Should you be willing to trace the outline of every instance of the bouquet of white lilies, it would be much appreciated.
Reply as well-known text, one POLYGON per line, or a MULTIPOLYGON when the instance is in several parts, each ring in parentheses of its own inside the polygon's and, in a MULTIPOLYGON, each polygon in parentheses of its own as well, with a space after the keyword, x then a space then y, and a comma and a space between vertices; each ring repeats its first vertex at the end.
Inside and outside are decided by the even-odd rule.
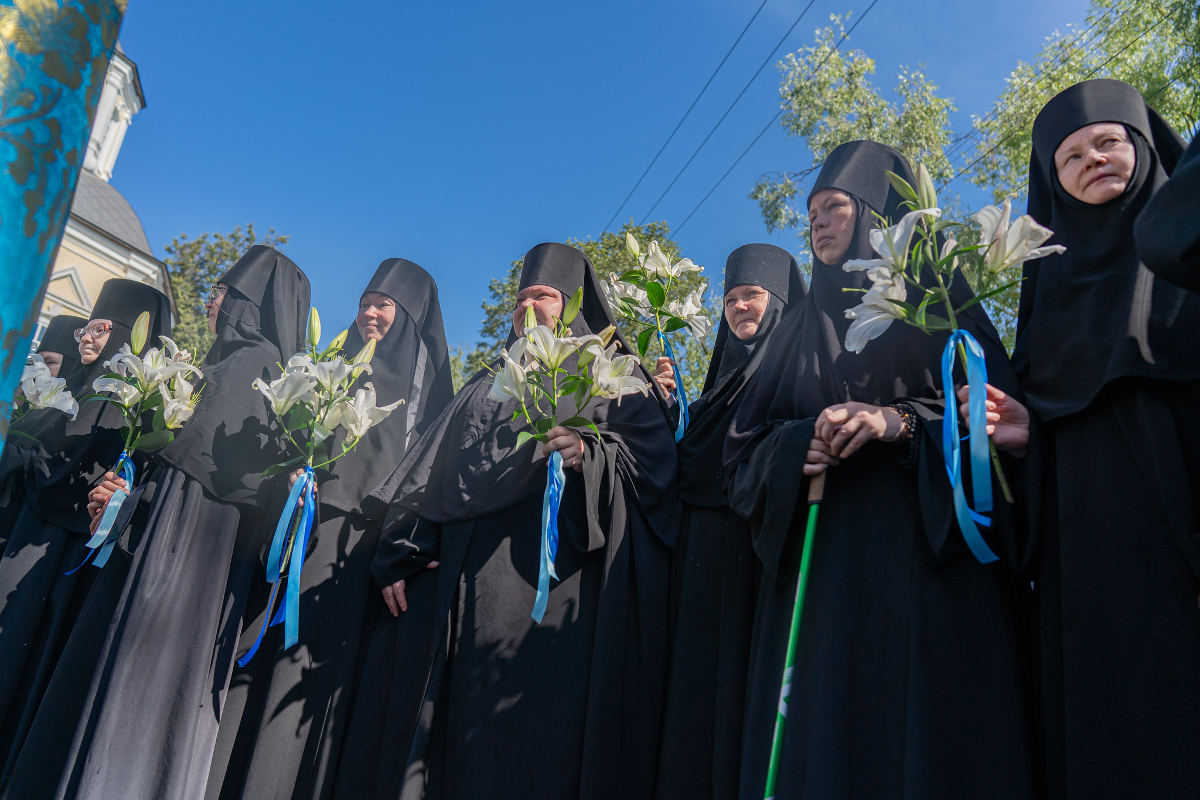
POLYGON ((610 306, 618 317, 633 326, 638 353, 644 358, 652 338, 657 336, 665 355, 675 362, 675 377, 681 413, 676 439, 680 437, 687 424, 687 400, 669 336, 673 332, 686 329, 697 341, 705 340, 712 330, 712 320, 703 314, 703 296, 707 286, 704 282, 684 297, 678 298, 680 278, 685 274, 704 270, 687 258, 673 262, 661 249, 656 241, 652 241, 644 254, 637 239, 627 232, 626 246, 638 260, 639 266, 620 275, 610 272, 610 281, 601 281, 610 306))
MULTIPOLYGON (((611 342, 617 330, 610 325, 598 335, 573 336, 569 326, 581 310, 583 293, 581 288, 569 301, 561 318, 553 320, 553 326, 537 325, 532 307, 526 309, 525 334, 501 354, 501 364, 495 372, 488 398, 500 402, 514 398, 519 404, 513 415, 514 420, 523 417, 532 430, 518 432, 517 449, 530 440, 546 442, 551 429, 558 426, 589 427, 599 436, 599 431, 591 420, 577 414, 559 421, 559 404, 570 397, 577 412, 594 397, 618 400, 632 393, 648 394, 649 384, 633 375, 640 362, 634 355, 616 355, 619 342, 611 342), (578 354, 573 371, 564 365, 572 354, 578 354)), ((542 538, 539 579, 532 617, 540 623, 546 609, 550 577, 558 579, 554 569, 558 540, 557 517, 565 480, 560 452, 554 451, 548 460, 548 479, 543 501, 542 538)))
POLYGON ((173 440, 175 433, 191 418, 199 397, 188 377, 203 378, 201 371, 191 363, 191 353, 180 349, 170 337, 160 336, 162 348, 152 347, 141 356, 148 335, 149 313, 144 311, 136 320, 131 335, 131 342, 123 345, 117 354, 103 364, 110 372, 94 380, 92 386, 96 393, 83 398, 83 402, 108 402, 120 407, 126 423, 122 429, 123 449, 112 471, 125 480, 126 489, 116 491, 109 500, 97 528, 87 545, 90 551, 81 566, 94 556, 94 566, 104 567, 119 533, 114 524, 121 507, 134 483, 135 468, 130 456, 136 451, 151 452, 163 448, 173 440), (152 411, 151 430, 143 432, 143 421, 152 411))
POLYGON ((870 341, 882 335, 896 319, 928 333, 950 331, 942 362, 946 410, 943 426, 944 457, 955 495, 956 516, 967 544, 979 561, 986 563, 998 559, 981 537, 975 523, 991 525, 985 514, 992 510, 991 478, 988 469, 989 454, 1006 501, 1013 501, 994 447, 986 433, 986 366, 982 346, 958 324, 958 317, 972 306, 1021 282, 1019 276, 954 308, 950 290, 959 256, 980 250, 987 270, 998 276, 1030 260, 1066 250, 1060 245, 1042 246, 1054 233, 1025 214, 1011 221, 1011 199, 983 209, 973 216, 982 228, 981 244, 961 247, 950 233, 963 223, 943 220, 929 171, 919 164, 916 189, 891 171, 886 174, 909 210, 896 225, 876 214, 882 226, 870 232, 870 241, 878 259, 849 259, 842 268, 848 272, 865 270, 872 285, 864 291, 863 303, 844 312, 852 322, 846 334, 846 348, 860 353, 870 341), (975 509, 968 507, 962 486, 953 374, 956 351, 968 379, 970 449, 975 509), (921 293, 918 304, 907 302, 910 285, 921 293), (928 274, 935 285, 921 279, 928 274), (939 248, 938 236, 945 238, 939 248))
POLYGON ((323 351, 316 349, 321 336, 319 313, 312 307, 308 321, 306 348, 289 359, 279 378, 269 383, 257 378, 252 385, 266 397, 287 438, 300 455, 264 470, 263 477, 302 467, 304 473, 294 482, 277 525, 268 556, 267 579, 273 584, 268 607, 273 608, 282 575, 288 575, 287 595, 274 620, 269 617, 252 648, 238 663, 243 666, 255 655, 267 627, 285 621, 285 647, 290 647, 298 641, 299 586, 304 554, 313 522, 315 483, 314 469, 327 466, 352 451, 369 429, 387 418, 404 400, 377 408, 376 393, 371 382, 351 393, 350 389, 361 374, 371 374, 376 341, 371 339, 349 362, 341 355, 349 330, 342 331, 323 351), (330 439, 339 425, 347 431, 337 452, 331 452, 330 439))
POLYGON ((14 410, 10 423, 9 434, 37 441, 32 436, 11 427, 21 421, 34 409, 54 408, 69 414, 74 421, 80 406, 65 387, 65 379, 54 377, 40 355, 35 354, 30 356, 20 379, 18 400, 24 399, 14 410))

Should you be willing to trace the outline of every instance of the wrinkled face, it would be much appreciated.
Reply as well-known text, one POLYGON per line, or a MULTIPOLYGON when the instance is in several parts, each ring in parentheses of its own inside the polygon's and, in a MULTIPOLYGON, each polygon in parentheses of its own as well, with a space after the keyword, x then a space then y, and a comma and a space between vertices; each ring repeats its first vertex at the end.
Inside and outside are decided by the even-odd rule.
POLYGON ((743 340, 750 338, 756 333, 767 308, 770 295, 768 291, 755 285, 744 284, 733 287, 724 295, 724 312, 726 320, 731 330, 738 339, 743 340))
POLYGON ((853 238, 856 220, 856 207, 849 195, 837 189, 825 189, 813 196, 809 209, 810 234, 814 253, 821 262, 828 265, 837 264, 843 259, 853 238))
POLYGON ((53 377, 58 377, 60 372, 63 361, 63 357, 60 353, 52 351, 41 351, 37 354, 42 357, 45 365, 49 370, 53 377))
POLYGON ((551 326, 554 318, 561 317, 564 306, 563 295, 557 290, 548 286, 535 284, 520 290, 517 296, 516 306, 513 313, 513 327, 519 334, 523 334, 525 327, 526 308, 532 306, 538 324, 551 326))
POLYGON ((100 356, 111 334, 112 321, 108 319, 91 319, 78 336, 81 364, 88 365, 92 363, 100 356))
POLYGON ((228 284, 222 283, 218 283, 212 288, 204 305, 208 315, 208 323, 210 331, 214 336, 217 332, 217 324, 218 312, 229 288, 228 284))
POLYGON ((356 322, 360 335, 365 343, 369 339, 380 340, 385 336, 395 320, 397 309, 396 301, 388 295, 377 292, 367 292, 361 297, 356 322))
POLYGON ((1127 129, 1121 124, 1099 123, 1080 128, 1066 138, 1055 151, 1054 162, 1059 181, 1065 190, 1074 198, 1089 204, 1102 204, 1120 196, 1125 190, 1134 173, 1136 162, 1136 151, 1127 129))

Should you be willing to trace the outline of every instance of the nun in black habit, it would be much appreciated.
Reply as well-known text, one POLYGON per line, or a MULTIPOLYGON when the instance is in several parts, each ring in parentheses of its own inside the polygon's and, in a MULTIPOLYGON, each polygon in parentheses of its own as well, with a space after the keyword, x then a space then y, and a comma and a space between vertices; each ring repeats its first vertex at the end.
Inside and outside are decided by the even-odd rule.
POLYGON ((1053 98, 1034 120, 1028 213, 1055 233, 1049 243, 1064 245, 1067 251, 1026 264, 1014 360, 1026 399, 1040 425, 1040 447, 1031 450, 1031 466, 1043 475, 1038 589, 1047 778, 1050 797, 1195 797, 1200 780, 1200 609, 1200 423, 1195 412, 1200 399, 1200 297, 1155 277, 1141 262, 1134 240, 1135 219, 1172 173, 1184 144, 1132 86, 1116 80, 1094 80, 1075 85, 1053 98))
MULTIPOLYGON (((377 339, 371 374, 360 376, 354 389, 372 384, 380 406, 406 401, 358 443, 353 452, 319 473, 319 509, 301 579, 299 645, 284 650, 280 625, 270 629, 258 653, 245 668, 235 669, 208 788, 209 797, 282 798, 327 798, 332 791, 333 779, 366 645, 384 606, 369 572, 387 503, 368 494, 401 462, 409 444, 414 443, 450 402, 453 392, 446 341, 436 283, 426 271, 412 261, 396 258, 383 261, 363 292, 358 316, 350 327, 344 349, 349 357, 359 352, 368 338, 377 339)), ((248 650, 264 621, 267 586, 263 567, 256 571, 255 586, 263 591, 253 594, 241 645, 248 650)), ((338 452, 343 431, 338 430, 332 452, 338 452)))
MULTIPOLYGON (((774 331, 731 427, 724 454, 729 505, 749 522, 751 543, 763 569, 753 631, 740 797, 761 799, 768 768, 807 514, 807 477, 824 467, 827 477, 799 637, 777 788, 777 798, 1019 798, 1032 796, 1020 685, 1006 601, 1012 574, 1003 563, 980 564, 959 534, 941 448, 944 402, 939 365, 947 334, 929 336, 897 321, 858 353, 846 348, 847 310, 857 305, 866 276, 841 268, 848 259, 871 259, 872 210, 897 223, 905 210, 885 174, 888 169, 915 185, 912 170, 898 151, 870 141, 844 143, 829 155, 809 197, 814 255, 810 290, 774 331), (841 446, 843 434, 856 429, 876 434, 852 454, 841 446), (841 236, 847 244, 843 253, 829 243, 841 236)), ((978 304, 958 319, 983 347, 990 376, 997 385, 1014 391, 1015 382, 999 337, 978 304)), ((1025 557, 1005 516, 1013 516, 997 490, 997 509, 984 536, 992 549, 1015 560, 1025 557)), ((965 279, 957 273, 951 289, 957 307, 971 296, 965 279)))
MULTIPOLYGON (((561 534, 547 608, 540 624, 531 619, 537 581, 546 459, 536 442, 517 450, 516 402, 489 400, 492 374, 483 369, 468 382, 377 494, 393 500, 371 570, 381 587, 407 586, 406 612, 386 615, 375 632, 338 771, 335 798, 649 798, 653 793, 667 661, 668 557, 676 526, 674 441, 662 395, 626 395, 621 402, 595 398, 580 411, 598 426, 600 438, 587 427, 555 437, 574 443, 563 453, 567 479, 559 518, 561 534)), ((517 314, 532 302, 544 323, 582 286, 584 306, 571 327, 576 336, 599 332, 614 323, 590 261, 574 247, 552 243, 537 246, 525 256, 517 314)), ((652 383, 640 366, 635 375, 652 383)))
MULTIPOLYGON (((0 457, 0 553, 5 547, 17 518, 23 509, 26 497, 24 472, 28 455, 33 443, 24 436, 9 434, 0 457)), ((58 315, 49 322, 36 351, 54 376, 66 380, 71 379, 73 372, 81 366, 78 345, 74 338, 74 331, 88 325, 88 319, 71 315, 58 315)), ((27 426, 39 419, 31 414, 11 426, 11 430, 27 435, 27 426)))
MULTIPOLYGON (((97 572, 91 565, 76 571, 85 558, 91 520, 87 511, 89 489, 114 465, 122 451, 124 416, 114 404, 100 401, 81 403, 76 419, 56 409, 34 410, 22 422, 19 429, 38 440, 14 439, 8 449, 17 448, 23 464, 25 503, 11 511, 16 517, 0 563, 0 723, 0 753, 3 764, 0 783, 6 778, 21 746, 97 572)), ((115 279, 105 282, 93 308, 91 322, 72 316, 49 328, 42 344, 56 347, 68 369, 67 388, 78 402, 93 391, 91 382, 112 370, 104 365, 131 341, 132 327, 142 312, 150 313, 148 343, 170 330, 170 306, 168 298, 154 287, 127 279, 115 279), (81 345, 75 345, 75 329, 86 330, 81 345), (81 349, 86 347, 88 364, 81 364, 81 349), (109 326, 107 335, 92 333, 109 326), (80 320, 68 333, 72 320, 80 320)), ((142 470, 146 459, 135 452, 135 465, 142 470)))
POLYGON ((285 460, 282 435, 263 396, 252 388, 253 379, 274 380, 280 373, 279 365, 300 349, 309 305, 308 279, 291 260, 267 246, 253 246, 219 281, 207 304, 216 339, 203 364, 202 395, 193 415, 171 444, 154 455, 156 464, 120 549, 101 572, 101 583, 115 560, 127 572, 118 592, 97 597, 97 618, 81 638, 78 658, 66 659, 54 676, 47 698, 58 689, 55 706, 36 723, 5 792, 8 798, 203 798, 250 579, 261 545, 263 516, 275 488, 259 476, 269 465, 285 460), (97 648, 94 634, 98 627, 104 637, 97 648))
POLYGON ((1136 223, 1135 232, 1139 254, 1148 268, 1158 276, 1193 292, 1200 292, 1200 136, 1196 136, 1179 161, 1170 178, 1147 202, 1136 223))
POLYGON ((696 800, 737 797, 745 703, 746 675, 753 618, 757 567, 747 523, 728 508, 723 489, 722 451, 726 434, 744 396, 743 389, 761 362, 769 338, 786 310, 801 302, 807 289, 798 264, 788 252, 772 244, 747 244, 733 251, 727 259, 724 280, 725 311, 721 319, 702 394, 689 408, 689 426, 677 445, 679 463, 677 489, 682 506, 680 533, 672 570, 672 596, 675 619, 658 780, 657 797, 696 800), (766 303, 754 329, 744 323, 758 298, 766 303))

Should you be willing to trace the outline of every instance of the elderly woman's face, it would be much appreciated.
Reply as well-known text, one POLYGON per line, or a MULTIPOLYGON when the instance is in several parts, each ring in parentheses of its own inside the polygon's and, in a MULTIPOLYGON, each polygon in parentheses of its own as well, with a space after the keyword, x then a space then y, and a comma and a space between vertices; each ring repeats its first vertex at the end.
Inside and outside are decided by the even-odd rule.
POLYGON ((1136 151, 1125 126, 1113 123, 1097 123, 1078 129, 1064 140, 1055 151, 1054 162, 1060 184, 1073 198, 1089 204, 1102 204, 1119 196, 1124 192, 1133 176, 1136 163, 1136 151))
POLYGON ((541 285, 531 285, 518 293, 513 315, 513 328, 519 334, 524 334, 525 328, 526 307, 532 307, 538 324, 550 326, 554 318, 561 318, 564 306, 562 294, 557 290, 549 286, 541 285))

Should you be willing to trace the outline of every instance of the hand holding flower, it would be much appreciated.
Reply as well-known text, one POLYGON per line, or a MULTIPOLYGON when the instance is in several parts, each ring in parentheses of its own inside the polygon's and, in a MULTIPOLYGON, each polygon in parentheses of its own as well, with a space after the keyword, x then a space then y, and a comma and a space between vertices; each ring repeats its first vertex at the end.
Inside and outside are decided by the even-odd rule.
POLYGON ((673 368, 675 363, 672 359, 665 357, 659 357, 656 363, 656 367, 652 377, 655 382, 667 397, 669 404, 674 404, 674 399, 673 393, 676 387, 673 368))
POLYGON ((558 451, 563 459, 563 466, 573 468, 577 473, 581 471, 584 448, 581 435, 573 429, 562 426, 557 426, 547 431, 548 440, 542 444, 542 453, 544 457, 549 457, 552 452, 558 451))
MULTIPOLYGON (((1028 411, 1019 401, 988 383, 986 401, 987 431, 997 449, 1006 451, 1019 458, 1023 458, 1026 454, 1030 432, 1030 416, 1028 411)), ((968 402, 969 394, 969 385, 964 385, 957 392, 960 413, 965 420, 969 414, 968 402)))

